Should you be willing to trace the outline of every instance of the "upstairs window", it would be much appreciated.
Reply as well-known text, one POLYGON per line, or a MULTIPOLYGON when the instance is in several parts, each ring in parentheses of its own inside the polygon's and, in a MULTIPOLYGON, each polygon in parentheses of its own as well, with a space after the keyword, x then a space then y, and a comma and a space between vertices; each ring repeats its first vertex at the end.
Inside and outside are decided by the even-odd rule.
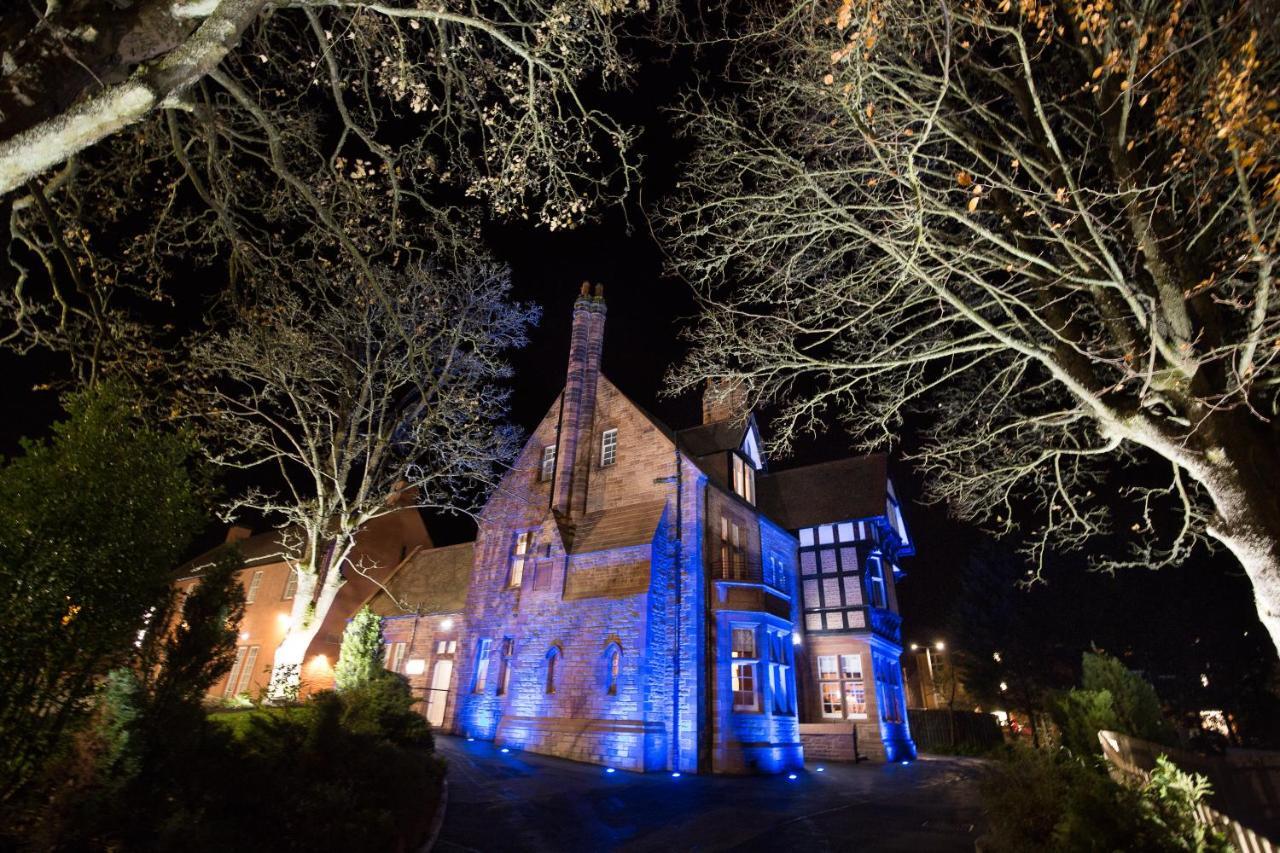
POLYGON ((245 597, 245 603, 250 604, 254 603, 263 578, 264 573, 261 569, 253 573, 245 597))
POLYGON ((554 694, 556 691, 556 686, 557 666, 561 653, 559 647, 554 647, 546 654, 545 694, 554 694))
POLYGON ((755 470, 750 463, 741 456, 735 453, 731 455, 733 466, 733 491, 753 506, 756 500, 754 476, 755 470))
POLYGON ((540 471, 540 480, 545 481, 550 481, 554 476, 556 457, 556 445, 550 445, 543 448, 540 471))
POLYGON ((521 586, 526 562, 528 557, 534 531, 524 531, 517 534, 513 545, 508 582, 508 587, 517 588, 521 586))
POLYGON ((601 449, 600 466, 604 467, 612 465, 616 462, 617 454, 618 429, 614 428, 603 432, 601 440, 601 449))
POLYGON ((287 600, 291 599, 295 596, 297 587, 297 569, 290 567, 288 575, 282 596, 282 600, 287 600))
POLYGON ((881 558, 872 557, 867 559, 867 574, 869 579, 871 599, 871 604, 875 607, 883 609, 888 606, 888 602, 881 558))
POLYGON ((746 579, 746 563, 742 540, 742 528, 735 522, 731 522, 726 516, 721 516, 720 545, 720 566, 719 577, 723 579, 731 579, 742 580, 746 579))

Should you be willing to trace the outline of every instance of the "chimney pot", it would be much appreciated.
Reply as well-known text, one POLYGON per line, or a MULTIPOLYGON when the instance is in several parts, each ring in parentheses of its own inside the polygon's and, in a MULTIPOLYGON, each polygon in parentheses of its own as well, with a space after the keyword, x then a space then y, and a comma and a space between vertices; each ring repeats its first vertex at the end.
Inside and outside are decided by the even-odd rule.
POLYGON ((584 297, 588 297, 590 294, 590 281, 584 280, 581 285, 580 296, 584 297))
POLYGON ((234 525, 229 527, 226 536, 225 543, 232 543, 246 540, 253 535, 252 529, 246 526, 234 525))

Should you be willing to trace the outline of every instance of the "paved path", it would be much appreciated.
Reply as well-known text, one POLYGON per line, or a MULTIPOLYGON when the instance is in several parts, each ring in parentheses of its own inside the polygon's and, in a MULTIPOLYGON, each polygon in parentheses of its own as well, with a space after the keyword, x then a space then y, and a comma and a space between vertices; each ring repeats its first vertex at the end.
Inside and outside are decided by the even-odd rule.
POLYGON ((503 754, 491 744, 440 735, 437 748, 449 760, 449 805, 436 849, 442 853, 473 851, 701 851, 724 850, 759 851, 972 851, 981 821, 976 782, 982 763, 974 759, 928 758, 907 765, 831 764, 818 773, 814 763, 796 777, 739 777, 654 774, 606 773, 604 768, 514 751, 503 754))

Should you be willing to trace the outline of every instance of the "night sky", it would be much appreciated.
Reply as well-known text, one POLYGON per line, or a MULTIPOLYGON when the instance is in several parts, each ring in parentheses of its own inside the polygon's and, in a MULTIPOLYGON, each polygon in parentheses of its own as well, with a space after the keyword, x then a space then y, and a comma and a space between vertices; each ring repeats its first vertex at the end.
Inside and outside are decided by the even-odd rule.
MULTIPOLYGON (((626 209, 611 209, 598 221, 571 232, 552 233, 525 225, 490 225, 485 232, 489 249, 512 268, 517 298, 539 302, 545 313, 526 350, 517 354, 513 420, 527 430, 539 421, 563 384, 572 306, 582 280, 603 284, 608 309, 602 370, 629 396, 677 430, 699 422, 700 404, 695 394, 677 398, 661 396, 664 374, 683 354, 680 330, 696 309, 688 285, 664 274, 663 252, 651 235, 646 213, 673 186, 683 144, 671 136, 662 110, 688 82, 679 66, 651 63, 642 70, 635 94, 614 94, 609 105, 625 122, 645 128, 639 147, 644 160, 644 185, 626 209)), ((1182 567, 1157 573, 1135 572, 1117 579, 1087 574, 1069 563, 1048 572, 1049 586, 1035 593, 1053 598, 1063 619, 1074 621, 1072 657, 1094 645, 1126 656, 1131 665, 1185 681, 1206 669, 1229 672, 1242 656, 1265 660, 1274 656, 1253 611, 1249 586, 1231 556, 1201 554, 1182 567)), ((966 558, 982 534, 948 518, 944 509, 920 504, 920 478, 898 461, 892 471, 919 554, 906 562, 907 576, 899 588, 905 643, 941 640, 966 558)), ((6 351, 0 355, 7 412, 0 430, 0 454, 14 454, 19 435, 43 435, 58 411, 54 393, 31 391, 34 383, 48 381, 60 362, 37 354, 20 358, 6 351)), ((848 437, 834 432, 797 449, 794 458, 771 460, 775 468, 830 459, 850 453, 848 437)), ((475 529, 466 518, 431 518, 428 525, 437 544, 448 544, 473 537, 475 529)), ((213 525, 197 546, 202 548, 221 539, 221 529, 213 525)), ((907 433, 903 444, 913 446, 916 438, 907 433)), ((762 425, 768 443, 767 419, 762 425)))

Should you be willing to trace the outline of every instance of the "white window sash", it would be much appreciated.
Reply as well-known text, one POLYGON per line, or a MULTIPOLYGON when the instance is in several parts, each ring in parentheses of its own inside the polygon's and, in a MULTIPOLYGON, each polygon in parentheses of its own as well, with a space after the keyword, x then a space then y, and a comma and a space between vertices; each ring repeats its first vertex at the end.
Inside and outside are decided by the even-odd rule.
POLYGON ((245 604, 251 604, 255 602, 258 590, 261 584, 264 572, 259 570, 254 572, 251 578, 245 598, 245 604))
POLYGON ((260 647, 256 645, 248 647, 244 662, 241 668, 235 695, 246 693, 250 684, 260 647))

